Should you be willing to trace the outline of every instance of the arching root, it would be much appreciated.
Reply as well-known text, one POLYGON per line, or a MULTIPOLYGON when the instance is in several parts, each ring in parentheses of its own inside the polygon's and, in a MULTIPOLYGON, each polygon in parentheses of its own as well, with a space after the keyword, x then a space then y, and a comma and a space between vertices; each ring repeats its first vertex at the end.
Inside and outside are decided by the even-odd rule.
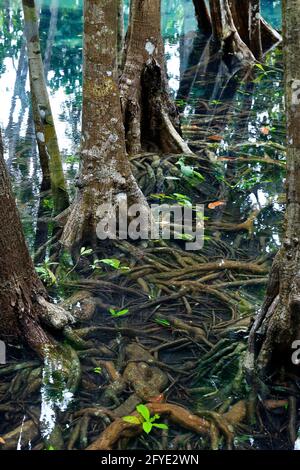
MULTIPOLYGON (((209 436, 211 427, 210 422, 192 413, 188 410, 180 406, 166 403, 147 403, 147 406, 151 414, 158 414, 162 417, 168 418, 173 423, 183 427, 203 436, 209 436)), ((143 431, 140 425, 134 425, 126 422, 122 419, 118 419, 105 429, 98 439, 89 446, 86 450, 111 450, 121 437, 133 437, 141 434, 143 431)), ((243 402, 238 402, 224 417, 228 423, 227 427, 236 425, 246 417, 246 404, 243 402)), ((135 412, 131 415, 138 416, 138 412, 135 412)))

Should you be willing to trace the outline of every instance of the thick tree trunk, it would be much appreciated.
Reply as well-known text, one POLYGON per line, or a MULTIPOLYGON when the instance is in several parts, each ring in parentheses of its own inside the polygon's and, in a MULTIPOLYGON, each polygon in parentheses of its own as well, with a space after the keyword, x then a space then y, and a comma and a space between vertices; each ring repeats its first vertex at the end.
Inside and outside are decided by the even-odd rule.
POLYGON ((193 0, 197 20, 200 31, 202 32, 206 35, 210 35, 212 31, 212 28, 210 14, 206 4, 206 0, 193 0))
POLYGON ((96 244, 97 240, 96 235, 97 225, 101 219, 98 210, 102 204, 110 204, 113 210, 126 194, 129 204, 138 203, 147 206, 146 202, 132 174, 125 148, 125 139, 117 77, 116 59, 117 55, 117 16, 118 0, 85 0, 84 5, 84 62, 83 95, 82 141, 81 160, 81 174, 78 183, 79 188, 68 220, 63 233, 62 242, 65 246, 76 248, 83 243, 96 244))
MULTIPOLYGON (((45 328, 50 327, 51 331, 62 330, 74 321, 72 315, 61 307, 48 302, 47 293, 36 272, 27 247, 19 214, 16 205, 3 154, 2 136, 0 131, 0 216, 1 220, 0 241, 0 337, 6 344, 18 342, 22 342, 26 344, 36 352, 41 359, 46 357, 50 360, 59 360, 63 371, 68 379, 70 363, 75 362, 75 357, 68 351, 66 356, 63 348, 59 347, 51 336, 47 333, 45 328)), ((70 382, 77 383, 80 370, 78 366, 78 374, 74 374, 70 382)))
POLYGON ((225 55, 230 54, 239 62, 247 64, 255 61, 254 56, 248 47, 241 38, 234 23, 228 0, 209 0, 212 25, 214 38, 220 42, 221 48, 225 55))
POLYGON ((46 298, 46 292, 36 273, 26 245, 19 216, 4 160, 1 133, 0 136, 0 216, 1 220, 0 241, 0 338, 8 343, 12 341, 23 339, 42 357, 44 348, 52 342, 41 326, 40 317, 46 308, 39 301, 46 298))
MULTIPOLYGON (((250 376, 260 375, 264 377, 275 356, 281 360, 285 366, 291 366, 292 341, 299 338, 300 314, 300 277, 299 273, 300 259, 300 140, 300 29, 299 21, 300 15, 300 0, 283 0, 284 21, 285 61, 285 87, 287 122, 287 201, 285 225, 285 239, 283 245, 275 259, 271 272, 265 302, 253 325, 249 339, 249 350, 246 364, 246 368, 250 376)), ((278 370, 279 365, 277 361, 276 365, 278 370)))
MULTIPOLYGON (((35 115, 36 135, 39 143, 39 147, 46 149, 48 155, 51 184, 54 202, 54 209, 56 214, 64 210, 68 205, 68 196, 63 171, 61 158, 48 94, 41 55, 38 24, 35 4, 34 0, 23 0, 23 4, 25 27, 25 32, 27 43, 31 91, 34 103, 33 110, 39 110, 35 115)), ((43 167, 44 156, 41 158, 43 167)))
POLYGON ((140 152, 142 148, 146 150, 150 148, 165 152, 190 153, 188 147, 175 128, 179 128, 178 112, 171 100, 168 91, 168 83, 166 74, 163 44, 160 25, 161 17, 161 9, 160 0, 131 0, 130 22, 125 45, 126 57, 123 73, 120 81, 122 109, 126 133, 126 139, 127 149, 130 154, 135 154, 140 152))

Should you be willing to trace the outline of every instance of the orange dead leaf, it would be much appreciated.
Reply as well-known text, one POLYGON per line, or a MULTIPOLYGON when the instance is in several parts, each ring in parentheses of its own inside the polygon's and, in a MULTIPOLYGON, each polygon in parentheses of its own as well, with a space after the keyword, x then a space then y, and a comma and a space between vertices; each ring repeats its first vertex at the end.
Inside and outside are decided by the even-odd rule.
POLYGON ((218 207, 226 205, 226 201, 217 201, 210 203, 208 206, 209 209, 214 209, 218 207))
POLYGON ((263 135, 269 135, 270 129, 267 127, 262 127, 260 130, 263 135))
POLYGON ((0 438, 0 444, 5 444, 5 440, 1 437, 0 438))
POLYGON ((211 135, 213 136, 209 136, 208 139, 214 141, 219 142, 223 140, 223 137, 219 135, 211 135))

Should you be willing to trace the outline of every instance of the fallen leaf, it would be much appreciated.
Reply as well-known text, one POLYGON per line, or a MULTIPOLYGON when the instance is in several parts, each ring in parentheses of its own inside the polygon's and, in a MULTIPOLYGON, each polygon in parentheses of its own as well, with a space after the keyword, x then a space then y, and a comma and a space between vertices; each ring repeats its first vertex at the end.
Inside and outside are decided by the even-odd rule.
POLYGON ((0 438, 0 444, 5 444, 5 440, 1 437, 0 438))
POLYGON ((223 137, 219 135, 211 135, 213 136, 209 136, 208 139, 210 140, 219 142, 223 140, 223 137))
POLYGON ((217 201, 210 203, 208 206, 209 209, 214 209, 218 207, 226 205, 226 201, 217 201))
POLYGON ((263 135, 269 135, 270 129, 267 127, 262 127, 260 130, 263 135))

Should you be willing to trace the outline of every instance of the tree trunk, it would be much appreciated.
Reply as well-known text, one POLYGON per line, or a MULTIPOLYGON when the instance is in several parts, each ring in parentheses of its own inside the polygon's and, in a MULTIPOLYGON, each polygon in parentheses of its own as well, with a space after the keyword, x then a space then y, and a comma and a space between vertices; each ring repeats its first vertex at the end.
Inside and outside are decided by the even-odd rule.
POLYGON ((3 152, 2 138, 0 133, 0 216, 1 220, 0 241, 0 338, 8 343, 20 339, 25 340, 42 357, 44 348, 52 342, 41 326, 40 318, 45 309, 40 300, 47 297, 45 290, 36 273, 25 242, 21 224, 4 159, 3 152))
POLYGON ((47 84, 48 82, 48 75, 50 67, 51 62, 51 58, 53 46, 54 41, 57 30, 58 10, 58 0, 52 0, 50 6, 50 14, 51 14, 49 27, 47 40, 44 58, 44 73, 46 81, 47 84))
POLYGON ((221 45, 221 49, 226 57, 232 55, 234 59, 241 63, 249 64, 255 61, 254 56, 248 47, 241 38, 234 23, 228 0, 209 0, 213 34, 214 38, 219 41, 221 45))
POLYGON ((55 368, 60 367, 61 372, 72 387, 76 388, 80 375, 80 367, 76 354, 56 343, 52 336, 47 333, 45 328, 50 327, 51 331, 62 330, 74 322, 72 315, 59 306, 49 303, 47 293, 36 272, 27 247, 19 214, 16 205, 3 154, 2 134, 0 130, 0 216, 1 220, 0 241, 0 337, 6 344, 23 342, 36 352, 39 357, 48 361, 55 361, 55 368))
POLYGON ((300 277, 299 273, 300 257, 300 110, 300 29, 299 25, 300 11, 300 0, 284 0, 283 5, 285 53, 285 91, 287 122, 287 202, 285 222, 285 239, 281 248, 274 261, 270 276, 266 298, 261 311, 258 315, 252 328, 249 339, 249 350, 246 364, 246 368, 251 378, 260 375, 263 379, 276 356, 276 370, 279 366, 278 359, 287 367, 291 365, 292 341, 299 338, 300 314, 300 277))
POLYGON ((204 33, 206 35, 210 35, 212 31, 212 28, 210 14, 206 4, 205 0, 193 0, 197 20, 200 31, 204 33))
POLYGON ((51 186, 54 202, 54 209, 56 214, 64 210, 68 205, 68 196, 63 171, 61 158, 48 94, 41 55, 37 15, 34 0, 22 0, 23 5, 25 26, 25 32, 27 43, 31 91, 34 103, 33 110, 37 108, 38 112, 35 118, 37 140, 43 147, 45 143, 48 156, 51 186))
POLYGON ((124 43, 124 35, 125 37, 124 30, 124 0, 118 0, 118 27, 117 42, 118 62, 118 66, 120 70, 123 64, 124 43))
POLYGON ((260 13, 260 2, 257 0, 239 0, 238 2, 235 0, 229 0, 229 5, 231 10, 234 23, 241 38, 257 58, 259 58, 259 54, 265 53, 273 47, 273 46, 281 41, 281 35, 264 20, 260 15, 259 19, 252 18, 256 9, 260 13), (256 40, 258 44, 255 44, 256 40))
POLYGON ((98 210, 102 204, 110 204, 112 211, 126 194, 129 204, 138 203, 147 206, 146 202, 132 174, 125 148, 125 139, 117 77, 116 59, 117 55, 117 16, 118 0, 85 0, 84 5, 84 57, 82 138, 81 161, 81 172, 78 184, 78 191, 68 220, 63 232, 62 243, 69 248, 76 248, 84 243, 94 246, 97 241, 96 234, 97 226, 101 219, 98 210))
POLYGON ((180 153, 190 153, 189 148, 175 129, 179 127, 179 121, 178 112, 171 100, 168 91, 168 83, 166 74, 163 44, 161 33, 161 9, 160 0, 131 0, 130 20, 125 47, 126 55, 124 68, 120 83, 122 108, 126 134, 126 141, 127 149, 130 154, 140 153, 141 149, 180 153))
POLYGON ((250 0, 249 9, 249 27, 250 45, 250 49, 254 55, 256 59, 261 60, 263 53, 262 47, 261 28, 261 17, 260 4, 260 0, 250 0))

